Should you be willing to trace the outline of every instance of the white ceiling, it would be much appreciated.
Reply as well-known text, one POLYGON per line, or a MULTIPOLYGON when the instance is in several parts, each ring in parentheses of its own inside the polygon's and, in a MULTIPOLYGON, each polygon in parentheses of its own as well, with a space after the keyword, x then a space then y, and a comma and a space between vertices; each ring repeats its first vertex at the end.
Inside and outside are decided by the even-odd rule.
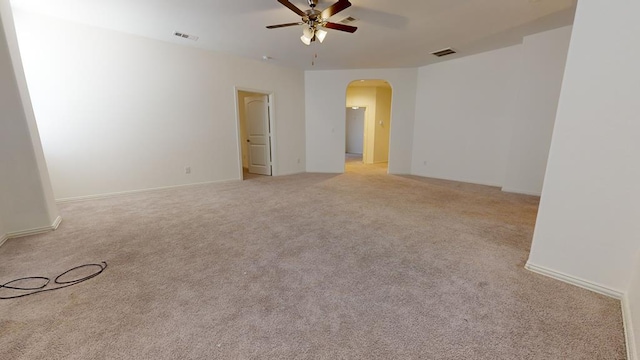
MULTIPOLYGON (((336 69, 414 67, 442 61, 429 53, 451 46, 460 53, 444 59, 468 55, 519 43, 525 35, 572 24, 576 0, 352 0, 352 7, 334 16, 331 20, 337 22, 350 15, 359 20, 350 24, 359 28, 356 33, 351 34, 330 30, 325 42, 305 46, 299 39, 303 27, 294 27, 267 30, 266 25, 300 21, 297 15, 274 0, 12 0, 13 6, 77 22, 176 43, 258 59, 268 55, 272 63, 306 69, 336 69), (173 36, 174 30, 200 37, 197 42, 173 36), (311 66, 315 53, 318 57, 311 66)), ((321 10, 333 4, 335 0, 320 0, 317 7, 321 10)), ((308 9, 306 0, 290 0, 302 10, 308 9)))

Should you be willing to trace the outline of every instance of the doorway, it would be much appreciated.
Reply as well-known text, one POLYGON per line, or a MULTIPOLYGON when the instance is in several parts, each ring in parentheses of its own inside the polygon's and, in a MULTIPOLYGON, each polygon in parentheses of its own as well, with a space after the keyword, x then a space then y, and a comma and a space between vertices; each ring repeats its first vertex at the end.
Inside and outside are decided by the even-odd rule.
POLYGON ((364 147, 364 131, 366 107, 355 107, 347 108, 346 127, 346 137, 345 152, 349 154, 359 155, 362 156, 364 147))
POLYGON ((236 100, 238 127, 240 177, 241 180, 263 176, 271 176, 273 173, 273 157, 272 146, 273 142, 272 109, 272 94, 268 93, 241 89, 236 89, 236 100))
POLYGON ((355 164, 368 165, 388 170, 391 115, 392 89, 389 83, 383 80, 357 80, 350 83, 347 88, 346 94, 345 167, 347 171, 355 164))

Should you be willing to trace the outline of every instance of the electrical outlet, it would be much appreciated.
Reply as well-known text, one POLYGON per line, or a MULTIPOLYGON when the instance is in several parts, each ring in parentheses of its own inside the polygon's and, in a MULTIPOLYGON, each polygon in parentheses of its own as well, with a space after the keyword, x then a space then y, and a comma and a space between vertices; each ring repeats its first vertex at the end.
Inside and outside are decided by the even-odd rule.
POLYGON ((300 158, 297 158, 297 163, 300 164, 301 160, 300 158))
POLYGON ((191 174, 191 168, 192 167, 188 166, 183 170, 185 170, 185 174, 191 174))

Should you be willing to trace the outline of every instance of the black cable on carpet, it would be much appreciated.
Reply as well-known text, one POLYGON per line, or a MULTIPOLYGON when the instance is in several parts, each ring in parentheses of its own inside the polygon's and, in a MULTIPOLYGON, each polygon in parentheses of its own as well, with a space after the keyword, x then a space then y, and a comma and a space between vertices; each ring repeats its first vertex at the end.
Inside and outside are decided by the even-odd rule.
POLYGON ((107 268, 107 263, 103 261, 99 264, 86 264, 78 266, 68 270, 57 276, 54 280, 54 284, 61 285, 53 288, 46 288, 50 282, 50 278, 38 276, 26 277, 15 279, 0 285, 0 291, 4 288, 19 291, 29 291, 18 295, 8 296, 0 296, 0 299, 12 299, 19 298, 39 293, 57 290, 78 284, 90 279, 102 273, 107 268), (61 280, 62 277, 76 270, 91 267, 96 268, 96 271, 86 276, 77 279, 69 280, 61 280), (27 281, 30 280, 43 280, 44 284, 32 287, 20 286, 16 286, 13 284, 23 281, 27 281))

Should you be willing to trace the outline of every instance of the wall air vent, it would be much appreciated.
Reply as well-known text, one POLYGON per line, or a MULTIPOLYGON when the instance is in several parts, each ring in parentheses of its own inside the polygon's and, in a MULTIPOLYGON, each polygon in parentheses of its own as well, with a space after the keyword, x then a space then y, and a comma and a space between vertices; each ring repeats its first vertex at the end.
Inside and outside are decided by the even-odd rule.
POLYGON ((191 35, 183 33, 176 31, 174 33, 175 36, 187 39, 194 41, 196 41, 200 38, 197 36, 191 35))
POLYGON ((349 16, 338 22, 342 24, 347 24, 352 23, 356 21, 357 21, 357 19, 351 16, 349 16))
POLYGON ((451 48, 446 48, 432 53, 432 55, 434 55, 438 57, 441 57, 449 55, 456 54, 457 52, 451 48))

